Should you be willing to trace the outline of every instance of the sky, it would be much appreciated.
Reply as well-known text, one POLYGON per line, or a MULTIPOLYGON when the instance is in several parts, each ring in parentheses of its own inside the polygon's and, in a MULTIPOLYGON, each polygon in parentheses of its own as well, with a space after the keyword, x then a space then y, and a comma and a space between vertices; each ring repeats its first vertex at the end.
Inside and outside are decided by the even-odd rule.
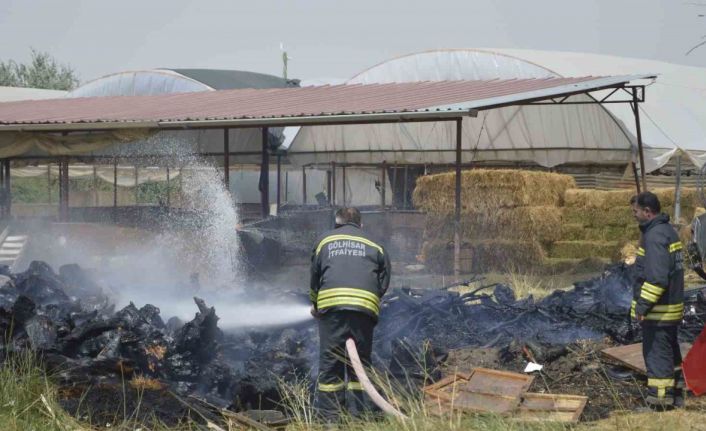
POLYGON ((706 46, 684 55, 706 35, 706 1, 656 0, 336 0, 110 0, 0 0, 0 60, 28 61, 31 48, 50 53, 61 62, 70 64, 84 82, 118 71, 154 68, 209 68, 246 70, 282 75, 281 41, 290 55, 289 77, 305 79, 349 78, 382 61, 405 54, 440 48, 516 48, 586 52, 645 58, 706 67, 706 46))

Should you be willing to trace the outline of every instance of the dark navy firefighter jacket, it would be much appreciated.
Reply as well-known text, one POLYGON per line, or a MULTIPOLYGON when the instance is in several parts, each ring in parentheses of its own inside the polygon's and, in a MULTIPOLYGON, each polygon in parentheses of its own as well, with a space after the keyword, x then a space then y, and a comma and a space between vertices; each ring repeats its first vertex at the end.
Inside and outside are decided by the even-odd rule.
POLYGON ((640 244, 636 258, 637 276, 631 310, 631 317, 643 316, 645 324, 661 326, 677 325, 682 321, 684 306, 683 302, 684 292, 684 277, 682 245, 675 230, 669 223, 669 215, 661 214, 650 221, 640 224, 641 235, 640 244))
POLYGON ((327 232, 318 239, 312 251, 311 266, 310 299, 315 308, 322 314, 332 310, 351 310, 366 313, 376 321, 379 315, 381 299, 389 286, 391 274, 390 258, 383 247, 368 237, 357 225, 349 223, 327 232))

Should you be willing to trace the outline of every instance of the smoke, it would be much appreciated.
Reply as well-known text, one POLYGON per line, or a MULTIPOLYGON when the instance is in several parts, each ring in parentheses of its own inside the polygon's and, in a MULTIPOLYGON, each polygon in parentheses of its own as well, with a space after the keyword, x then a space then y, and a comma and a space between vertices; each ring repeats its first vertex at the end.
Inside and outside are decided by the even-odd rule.
POLYGON ((133 302, 138 306, 149 303, 159 307, 164 318, 176 316, 184 320, 191 319, 196 311, 192 298, 198 296, 215 306, 223 329, 247 326, 280 325, 301 322, 309 318, 308 307, 300 304, 254 302, 242 294, 247 282, 241 264, 241 248, 236 227, 241 223, 234 199, 224 186, 223 173, 206 160, 192 157, 197 135, 190 133, 159 133, 140 145, 132 144, 121 150, 139 153, 147 148, 172 156, 170 166, 185 166, 180 177, 182 206, 194 216, 185 218, 182 210, 167 214, 167 227, 158 232, 114 226, 108 224, 60 224, 28 227, 32 246, 25 257, 25 264, 32 260, 44 260, 55 268, 63 264, 76 263, 92 271, 96 280, 108 289, 118 308, 133 302))

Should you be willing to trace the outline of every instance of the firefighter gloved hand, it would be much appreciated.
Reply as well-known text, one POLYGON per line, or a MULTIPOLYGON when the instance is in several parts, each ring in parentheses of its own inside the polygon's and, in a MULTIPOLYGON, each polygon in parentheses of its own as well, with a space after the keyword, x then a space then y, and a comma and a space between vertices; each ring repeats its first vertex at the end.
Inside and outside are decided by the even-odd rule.
POLYGON ((312 306, 310 310, 311 315, 316 319, 320 318, 321 317, 321 313, 318 311, 316 307, 312 306))

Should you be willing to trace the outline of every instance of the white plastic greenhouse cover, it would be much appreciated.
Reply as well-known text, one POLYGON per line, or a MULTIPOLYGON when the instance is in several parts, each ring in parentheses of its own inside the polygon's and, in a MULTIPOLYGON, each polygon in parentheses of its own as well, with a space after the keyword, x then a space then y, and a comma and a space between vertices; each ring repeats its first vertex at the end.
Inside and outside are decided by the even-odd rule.
POLYGON ((0 86, 0 102, 5 102, 25 100, 33 100, 48 99, 61 98, 65 96, 67 92, 60 90, 52 90, 31 88, 0 86))
MULTIPOLYGON (((562 76, 569 76, 577 73, 596 74, 619 74, 631 70, 659 74, 658 79, 647 88, 645 102, 640 104, 641 112, 641 123, 643 142, 651 148, 648 152, 657 168, 664 165, 678 148, 686 153, 695 165, 701 167, 706 161, 706 68, 687 66, 651 60, 582 53, 505 49, 494 49, 493 51, 539 64, 562 76)), ((632 113, 626 104, 605 105, 610 113, 625 124, 631 135, 635 135, 635 125, 632 113)))
MULTIPOLYGON (((463 161, 529 161, 548 167, 571 162, 626 163, 633 157, 635 140, 630 130, 634 117, 612 116, 603 106, 593 104, 558 106, 516 106, 480 112, 477 118, 464 118, 463 161), (619 119, 625 119, 628 129, 619 119)), ((372 125, 303 127, 289 147, 289 160, 296 164, 339 162, 360 163, 449 163, 454 162, 455 126, 448 123, 413 123, 372 125)), ((599 70, 587 66, 555 70, 539 62, 516 56, 488 50, 459 49, 433 51, 409 55, 383 62, 350 79, 348 83, 380 83, 431 80, 475 80, 647 73, 660 72, 640 63, 618 70, 599 70)), ((657 151, 650 149, 647 153, 646 167, 649 172, 665 164, 674 150, 673 145, 657 151)), ((571 100, 590 100, 585 96, 574 96, 571 100)), ((546 53, 559 57, 566 53, 546 53)), ((646 98, 652 97, 651 86, 646 98)))

